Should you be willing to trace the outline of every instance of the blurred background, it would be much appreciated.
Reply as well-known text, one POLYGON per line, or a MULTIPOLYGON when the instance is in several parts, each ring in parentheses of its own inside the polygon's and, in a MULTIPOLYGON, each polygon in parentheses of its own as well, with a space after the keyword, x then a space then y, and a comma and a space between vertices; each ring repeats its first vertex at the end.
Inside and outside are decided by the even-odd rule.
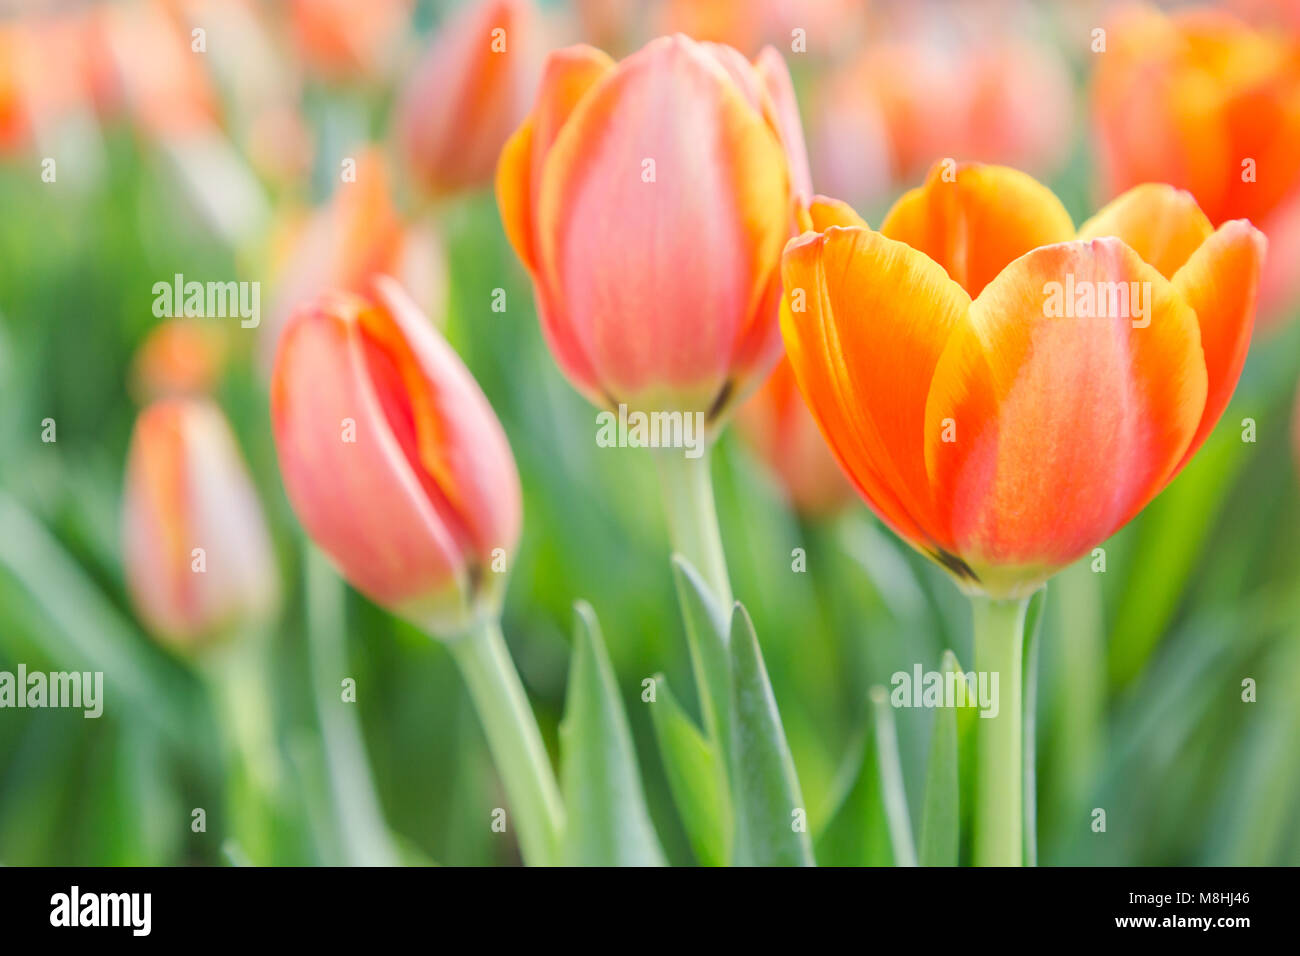
MULTIPOLYGON (((1165 65, 1096 41, 1118 10, 1112 3, 878 3, 843 0, 481 0, 127 0, 93 3, 0 0, 0 669, 104 671, 104 716, 86 720, 79 709, 0 710, 0 864, 430 863, 480 865, 518 862, 513 840, 490 831, 487 812, 505 801, 462 683, 447 650, 345 587, 307 542, 285 501, 268 426, 267 370, 279 327, 295 303, 328 286, 354 287, 374 270, 397 274, 460 353, 500 416, 517 458, 525 495, 525 534, 510 577, 504 629, 552 752, 564 699, 573 601, 586 598, 598 612, 631 720, 653 819, 672 862, 691 863, 640 695, 641 681, 662 670, 679 689, 691 684, 653 465, 644 451, 596 447, 594 410, 563 381, 541 338, 527 276, 506 244, 490 185, 496 152, 526 111, 544 52, 580 41, 622 57, 665 31, 728 42, 750 56, 773 43, 795 78, 816 190, 849 201, 872 223, 940 157, 1009 163, 1049 183, 1079 224, 1116 192, 1115 160, 1101 148, 1108 101, 1152 88, 1165 65), (126 465, 134 422, 147 403, 176 393, 209 395, 226 417, 251 480, 269 533, 263 592, 189 628, 161 625, 149 593, 166 583, 124 559, 126 465), (185 280, 258 283, 261 324, 157 315, 154 284, 185 280), (509 23, 509 63, 487 88, 475 50, 484 23, 509 23), (1104 88, 1094 79, 1101 59, 1125 53, 1140 66, 1104 88)), ((1039 643, 1037 802, 1043 864, 1300 864, 1300 494, 1292 435, 1300 351, 1299 306, 1283 279, 1265 304, 1238 396, 1196 461, 1129 528, 1050 585, 1039 643)), ((969 610, 947 577, 895 540, 844 487, 779 374, 724 435, 713 460, 716 491, 735 592, 753 614, 816 834, 830 820, 860 751, 870 687, 918 664, 936 670, 945 647, 970 667, 969 610)), ((1283 107, 1300 116, 1300 17, 1289 0, 1225 3, 1250 34, 1276 45, 1283 107)), ((932 712, 897 710, 903 780, 918 822, 932 712)), ((1289 193, 1269 206, 1271 251, 1295 276, 1300 223, 1289 193)), ((1236 60, 1210 86, 1260 80, 1236 60)))

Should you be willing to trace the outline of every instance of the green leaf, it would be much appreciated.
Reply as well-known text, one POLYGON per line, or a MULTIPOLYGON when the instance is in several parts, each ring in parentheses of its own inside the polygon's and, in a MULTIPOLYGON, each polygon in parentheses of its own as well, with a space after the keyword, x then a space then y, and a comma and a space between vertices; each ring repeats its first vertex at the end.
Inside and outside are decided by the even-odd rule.
MULTIPOLYGON (((961 788, 959 764, 958 707, 944 706, 936 710, 928 764, 921 825, 920 862, 922 866, 957 866, 959 852, 961 808, 961 788)), ((959 680, 964 680, 954 654, 945 650, 940 672, 957 674, 959 680)))
POLYGON ((194 707, 157 653, 151 651, 142 635, 116 608, 53 535, 12 497, 0 492, 0 570, 10 574, 56 627, 40 633, 44 649, 63 669, 103 671, 108 707, 117 706, 146 717, 176 749, 187 753, 195 747, 191 731, 197 719, 194 707))
POLYGON ((733 711, 732 762, 732 789, 736 820, 736 862, 742 865, 813 865, 812 845, 807 830, 807 815, 791 756, 752 623, 742 604, 737 603, 732 615, 730 637, 733 711))
POLYGON ((628 866, 663 866, 665 859, 647 809, 631 736, 613 672, 594 611, 586 602, 578 602, 575 607, 575 632, 564 717, 560 727, 563 793, 567 816, 562 857, 567 865, 628 866))
POLYGON ((1024 865, 1037 866, 1036 783, 1036 710, 1039 640, 1047 591, 1045 585, 1033 595, 1026 610, 1024 629, 1023 673, 1022 678, 1024 712, 1022 725, 1023 745, 1023 843, 1024 865))
POLYGON ((708 738, 722 754, 725 762, 730 743, 731 683, 731 664, 727 646, 727 617, 719 607, 710 590, 693 566, 680 555, 673 555, 672 562, 675 581, 686 628, 693 671, 703 724, 708 738))
POLYGON ((882 793, 873 723, 869 717, 856 732, 847 757, 836 778, 828 821, 816 839, 816 859, 821 866, 889 866, 894 859, 882 793))
POLYGON ((697 860, 704 866, 721 866, 729 863, 732 828, 724 768, 716 750, 712 747, 672 694, 663 675, 655 675, 656 697, 651 706, 652 720, 670 789, 697 860))
POLYGON ((1132 682, 1148 663, 1187 592, 1186 586, 1226 499, 1227 488, 1249 458, 1250 445, 1242 442, 1234 428, 1220 428, 1213 432, 1188 466, 1145 510, 1138 528, 1138 542, 1126 565, 1128 571, 1123 592, 1113 618, 1115 622, 1108 646, 1109 675, 1112 688, 1118 689, 1132 682))
POLYGON ((876 686, 870 690, 873 713, 873 721, 881 783, 881 791, 895 862, 901 866, 915 866, 917 862, 899 756, 896 731, 887 693, 883 687, 876 686))

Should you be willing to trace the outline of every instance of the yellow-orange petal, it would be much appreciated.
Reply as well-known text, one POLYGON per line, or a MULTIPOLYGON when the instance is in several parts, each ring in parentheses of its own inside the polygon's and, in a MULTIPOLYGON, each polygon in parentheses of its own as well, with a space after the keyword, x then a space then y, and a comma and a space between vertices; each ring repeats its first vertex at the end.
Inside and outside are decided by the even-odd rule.
POLYGON ((796 210, 796 219, 798 227, 801 232, 809 231, 824 232, 832 226, 855 226, 869 229, 867 222, 848 204, 840 200, 821 195, 815 195, 807 205, 798 202, 796 210))
POLYGON ((1084 240, 1112 236, 1120 238, 1166 278, 1171 278, 1215 230, 1190 193, 1164 183, 1146 183, 1129 189, 1106 205, 1080 227, 1077 238, 1084 240))
POLYGON ((601 50, 585 45, 576 45, 555 51, 548 56, 539 82, 535 105, 529 116, 508 140, 499 159, 496 183, 498 199, 507 235, 520 258, 531 271, 537 271, 531 223, 543 162, 559 131, 582 97, 615 66, 614 61, 601 50))
POLYGON ((971 300, 932 260, 908 246, 867 229, 832 227, 823 234, 808 233, 788 245, 782 262, 785 291, 781 315, 787 354, 801 390, 830 447, 863 496, 889 526, 923 550, 948 549, 937 515, 925 467, 924 436, 925 403, 932 375, 952 329, 964 321, 971 300))
POLYGON ((1168 281, 1117 238, 1042 247, 1011 264, 971 305, 969 324, 956 333, 936 370, 926 412, 927 459, 938 499, 951 505, 950 526, 958 551, 991 594, 1019 594, 1108 537, 1151 499, 1181 462, 1204 408, 1207 385, 1196 315, 1168 281), (1121 309, 1104 284, 1135 283, 1142 309, 1121 309), (1104 317, 1088 317, 1079 290, 1087 283, 1104 296, 1104 317), (1055 298, 1054 282, 1075 290, 1071 313, 1057 314, 1069 297, 1055 298))
POLYGON ((1224 224, 1196 251, 1173 277, 1173 287, 1195 312, 1199 324, 1208 380, 1208 394, 1196 432, 1180 464, 1185 464, 1208 436, 1231 398, 1246 358, 1254 323, 1256 299, 1267 243, 1263 233, 1244 220, 1235 220, 1224 224))
POLYGON ((1036 247, 1070 240, 1076 235, 1069 214, 1053 192, 1025 173, 1008 167, 972 163, 959 165, 944 159, 933 167, 924 185, 903 194, 886 216, 880 231, 889 237, 906 243, 939 263, 972 296, 976 296, 1010 262, 1036 247))

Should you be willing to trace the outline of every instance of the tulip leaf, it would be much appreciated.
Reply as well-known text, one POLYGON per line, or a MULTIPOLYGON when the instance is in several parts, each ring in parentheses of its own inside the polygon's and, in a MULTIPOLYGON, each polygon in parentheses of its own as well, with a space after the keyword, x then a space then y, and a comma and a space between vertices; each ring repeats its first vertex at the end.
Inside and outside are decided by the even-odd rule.
POLYGON ((736 862, 742 865, 813 865, 812 847, 807 828, 807 815, 791 756, 752 622, 743 605, 737 603, 732 614, 730 638, 733 712, 732 731, 732 789, 736 821, 736 862))
POLYGON ((820 866, 889 866, 894 859, 882 794, 875 735, 869 718, 857 730, 832 790, 835 795, 827 822, 816 838, 816 859, 820 866))
POLYGON ((669 785, 695 856, 703 866, 721 866, 729 863, 731 827, 725 772, 718 754, 674 697, 663 675, 655 675, 656 695, 651 707, 652 720, 669 785))
POLYGON ((575 605, 575 630, 564 717, 560 727, 562 787, 566 811, 563 858, 567 865, 633 866, 664 865, 665 859, 648 813, 630 731, 594 610, 584 601, 575 605))
MULTIPOLYGON (((958 712, 957 706, 942 706, 936 709, 928 763, 921 826, 919 859, 922 866, 957 866, 960 840, 961 790, 959 755, 958 712)), ((952 652, 946 651, 940 671, 945 674, 955 673, 964 681, 952 652)))
POLYGON ((896 729, 887 693, 882 686, 872 687, 870 694, 883 800, 895 862, 901 866, 915 866, 917 861, 899 755, 896 729))
POLYGON ((1026 610, 1024 626, 1023 672, 1022 676, 1023 706, 1022 740, 1023 744, 1023 849, 1025 866, 1037 866, 1036 785, 1036 710, 1039 640, 1047 591, 1045 585, 1033 595, 1026 610))
POLYGON ((727 646, 727 619, 708 586, 690 563, 680 555, 673 555, 672 562, 675 581, 685 623, 701 715, 708 738, 724 757, 724 766, 730 742, 731 682, 731 666, 727 646))
POLYGON ((1233 429, 1221 428, 1213 432, 1186 468, 1144 511, 1137 529, 1136 548, 1124 565, 1130 569, 1113 619, 1115 623, 1108 645, 1109 678, 1113 689, 1130 685, 1148 663, 1187 592, 1186 586, 1224 504, 1226 489, 1249 459, 1249 443, 1243 443, 1233 429))

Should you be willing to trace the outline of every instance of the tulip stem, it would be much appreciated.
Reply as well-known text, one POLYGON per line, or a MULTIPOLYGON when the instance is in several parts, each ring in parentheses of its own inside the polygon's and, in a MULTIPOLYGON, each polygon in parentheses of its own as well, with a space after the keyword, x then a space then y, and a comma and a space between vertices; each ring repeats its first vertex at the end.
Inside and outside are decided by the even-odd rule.
POLYGON ((269 656, 264 634, 235 634, 226 643, 210 649, 203 662, 224 738, 231 833, 256 865, 272 864, 276 808, 279 800, 282 770, 274 735, 268 679, 269 656))
POLYGON ((498 620, 486 618, 448 644, 468 686, 504 786, 518 830, 518 838, 524 862, 531 866, 558 865, 564 818, 564 810, 556 778, 532 710, 504 640, 498 620))
POLYGON ((980 866, 1019 866, 1023 864, 1023 674, 1024 628, 1028 600, 1000 600, 972 597, 975 667, 982 672, 999 676, 996 717, 982 712, 976 721, 977 769, 975 786, 973 863, 980 866))
POLYGON ((711 480, 708 445, 698 457, 689 458, 681 447, 656 450, 654 454, 659 470, 672 547, 692 564, 717 597, 724 619, 729 618, 733 599, 719 527, 711 480))

